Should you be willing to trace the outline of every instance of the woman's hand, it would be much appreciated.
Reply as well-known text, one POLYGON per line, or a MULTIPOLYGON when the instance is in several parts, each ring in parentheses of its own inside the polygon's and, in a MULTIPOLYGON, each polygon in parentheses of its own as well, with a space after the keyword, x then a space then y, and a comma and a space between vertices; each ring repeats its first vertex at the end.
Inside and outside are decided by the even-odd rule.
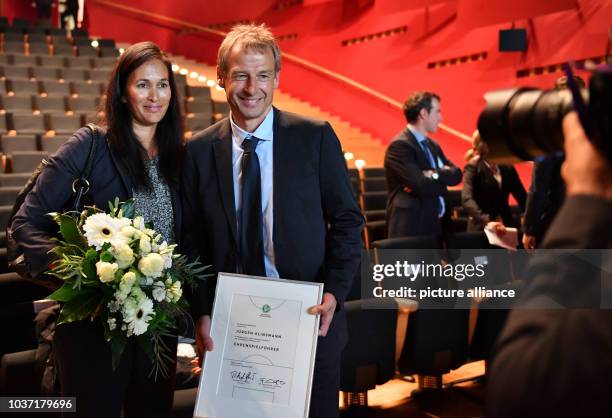
POLYGON ((505 225, 501 222, 496 221, 492 221, 492 222, 487 223, 486 228, 495 232, 497 236, 501 238, 505 235, 506 231, 506 229, 505 225))

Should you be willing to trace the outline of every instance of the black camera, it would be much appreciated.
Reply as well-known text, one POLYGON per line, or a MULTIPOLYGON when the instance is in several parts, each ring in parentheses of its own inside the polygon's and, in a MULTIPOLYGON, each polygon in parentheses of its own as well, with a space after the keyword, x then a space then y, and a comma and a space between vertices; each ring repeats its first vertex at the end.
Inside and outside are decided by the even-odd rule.
POLYGON ((606 65, 595 70, 590 78, 588 91, 578 87, 569 67, 566 68, 568 89, 543 90, 531 88, 523 88, 493 91, 485 94, 487 105, 478 118, 478 128, 481 137, 488 147, 487 159, 495 163, 511 163, 519 161, 532 160, 539 156, 556 153, 563 151, 563 140, 562 121, 564 116, 572 110, 576 110, 587 135, 599 151, 612 165, 612 130, 611 126, 612 104, 612 65, 606 65))

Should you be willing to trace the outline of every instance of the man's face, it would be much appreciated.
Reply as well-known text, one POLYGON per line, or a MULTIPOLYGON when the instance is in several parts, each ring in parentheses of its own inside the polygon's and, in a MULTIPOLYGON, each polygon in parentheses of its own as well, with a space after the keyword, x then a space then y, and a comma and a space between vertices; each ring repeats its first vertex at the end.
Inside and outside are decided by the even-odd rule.
POLYGON ((228 70, 225 78, 218 74, 219 80, 219 85, 225 89, 228 102, 232 113, 233 121, 239 126, 249 132, 253 132, 265 118, 272 105, 274 89, 278 87, 278 76, 275 72, 274 58, 271 50, 267 49, 264 53, 253 50, 245 49, 240 44, 233 46, 228 58, 228 70))
POLYGON ((443 120, 440 108, 440 102, 436 99, 432 97, 432 104, 431 109, 429 112, 425 109, 421 110, 420 116, 423 118, 424 126, 426 132, 432 133, 436 132, 439 124, 443 120))

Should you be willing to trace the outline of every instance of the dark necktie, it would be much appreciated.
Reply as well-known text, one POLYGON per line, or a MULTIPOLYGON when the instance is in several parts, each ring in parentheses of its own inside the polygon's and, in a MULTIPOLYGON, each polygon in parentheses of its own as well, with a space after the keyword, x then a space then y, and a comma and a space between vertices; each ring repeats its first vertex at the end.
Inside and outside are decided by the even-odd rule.
MULTIPOLYGON (((419 144, 426 155, 432 169, 438 169, 439 167, 428 144, 427 139, 423 140, 425 141, 420 141, 419 144)), ((445 210, 445 203, 443 197, 439 196, 438 199, 438 216, 439 218, 443 217, 445 210)))
POLYGON ((262 228, 261 179, 259 160, 255 151, 259 141, 256 137, 250 136, 243 141, 242 146, 244 151, 242 159, 242 185, 241 189, 242 199, 242 204, 240 216, 240 248, 242 267, 242 273, 261 276, 265 276, 264 253, 262 228))

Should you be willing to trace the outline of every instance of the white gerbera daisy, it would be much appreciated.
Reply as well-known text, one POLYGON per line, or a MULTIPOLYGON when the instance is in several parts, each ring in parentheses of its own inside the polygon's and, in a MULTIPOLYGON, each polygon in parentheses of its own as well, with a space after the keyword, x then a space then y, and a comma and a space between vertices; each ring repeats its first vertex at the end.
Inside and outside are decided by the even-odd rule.
POLYGON ((145 296, 139 304, 137 300, 131 299, 125 303, 123 312, 124 318, 124 322, 128 325, 128 330, 135 335, 140 335, 146 332, 150 321, 154 312, 153 305, 153 301, 145 296))
POLYGON ((87 241, 90 246, 94 246, 98 251, 106 243, 126 243, 127 239, 124 235, 120 233, 121 229, 130 223, 129 219, 123 218, 114 218, 104 213, 97 213, 88 217, 84 223, 83 228, 87 241))
POLYGON ((112 221, 113 218, 106 214, 102 213, 96 213, 87 218, 83 226, 84 233, 89 245, 95 246, 98 251, 105 242, 110 242, 114 237, 117 232, 115 228, 115 225, 112 221))

